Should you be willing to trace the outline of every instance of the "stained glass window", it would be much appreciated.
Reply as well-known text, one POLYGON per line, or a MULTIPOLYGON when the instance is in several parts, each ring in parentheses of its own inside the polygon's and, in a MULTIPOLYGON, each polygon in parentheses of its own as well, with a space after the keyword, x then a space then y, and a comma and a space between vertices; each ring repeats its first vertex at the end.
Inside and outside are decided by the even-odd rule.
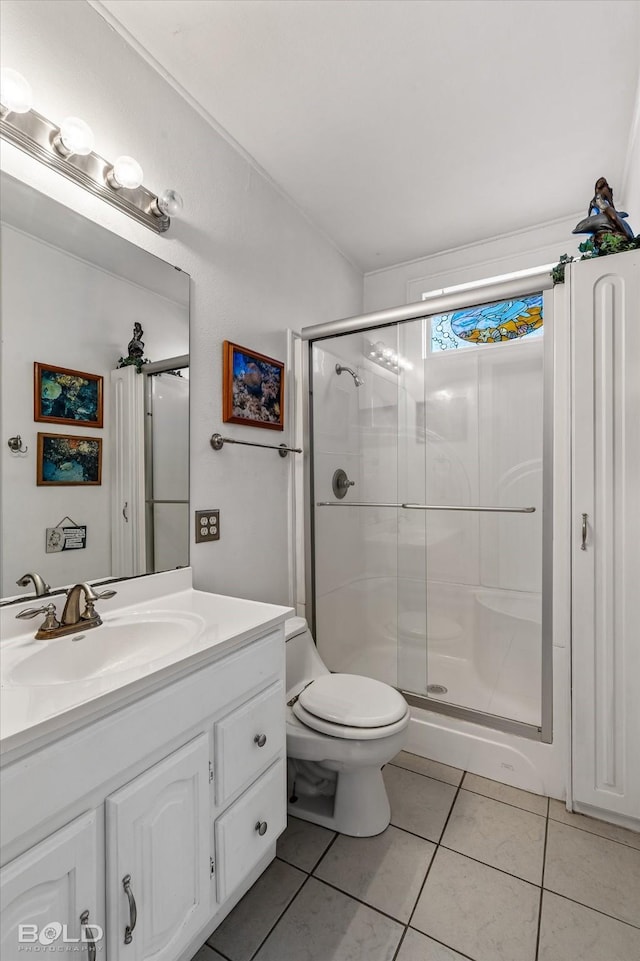
POLYGON ((431 350, 435 352, 445 350, 492 344, 515 340, 527 336, 541 336, 543 332, 543 299, 542 292, 520 298, 490 303, 432 316, 430 320, 431 326, 431 350))

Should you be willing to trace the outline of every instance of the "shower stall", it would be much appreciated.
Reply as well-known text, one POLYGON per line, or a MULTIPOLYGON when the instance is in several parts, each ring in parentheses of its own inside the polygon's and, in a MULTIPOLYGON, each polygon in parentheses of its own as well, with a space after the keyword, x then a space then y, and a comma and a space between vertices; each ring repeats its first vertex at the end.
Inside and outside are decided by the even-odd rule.
POLYGON ((306 604, 320 654, 332 671, 369 675, 397 687, 414 706, 542 742, 552 741, 551 615, 552 305, 547 279, 540 275, 465 292, 429 297, 425 302, 303 330, 308 384, 306 510, 306 604))

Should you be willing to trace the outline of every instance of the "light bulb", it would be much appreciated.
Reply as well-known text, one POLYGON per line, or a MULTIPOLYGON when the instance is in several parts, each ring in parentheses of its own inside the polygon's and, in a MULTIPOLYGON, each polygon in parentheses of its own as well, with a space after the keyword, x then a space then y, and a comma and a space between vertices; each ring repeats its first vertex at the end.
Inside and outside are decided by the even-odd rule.
POLYGON ((122 156, 117 158, 107 176, 108 183, 115 189, 123 188, 134 189, 141 185, 143 178, 143 172, 141 166, 134 158, 127 156, 122 156))
POLYGON ((3 67, 0 72, 0 101, 6 112, 26 113, 33 107, 33 94, 29 83, 18 71, 3 67))
POLYGON ((162 214, 173 217, 178 216, 181 212, 184 206, 182 197, 178 192, 172 189, 166 189, 158 199, 158 207, 162 214))
POLYGON ((58 134, 54 139, 54 145, 59 152, 65 156, 69 156, 73 154, 83 156, 90 154, 94 146, 94 134, 88 124, 79 117, 68 117, 62 123, 58 134))

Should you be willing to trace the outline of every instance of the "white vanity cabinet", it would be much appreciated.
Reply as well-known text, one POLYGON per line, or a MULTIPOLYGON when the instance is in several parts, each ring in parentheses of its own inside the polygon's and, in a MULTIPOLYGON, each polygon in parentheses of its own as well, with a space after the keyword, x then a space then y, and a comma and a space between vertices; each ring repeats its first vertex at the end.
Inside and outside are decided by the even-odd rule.
POLYGON ((206 733, 202 734, 109 796, 105 801, 107 914, 110 957, 114 960, 153 958, 162 961, 174 959, 210 916, 210 815, 208 767, 209 745, 206 733))
MULTIPOLYGON (((286 825, 284 634, 280 623, 190 670, 186 668, 167 682, 157 681, 141 695, 37 749, 4 764, 0 773, 2 793, 2 959, 19 961, 18 925, 66 924, 69 937, 81 938, 80 917, 89 910, 89 921, 105 930, 96 956, 115 961, 188 961, 275 855, 275 841, 286 825)), ((78 954, 93 961, 93 947, 82 943, 78 954)), ((60 956, 61 935, 54 946, 60 956)))
POLYGON ((15 961, 32 952, 59 957, 65 944, 71 952, 85 937, 87 952, 91 938, 83 926, 98 921, 97 875, 98 868, 96 811, 91 811, 79 817, 17 858, 2 870, 0 884, 1 895, 2 931, 0 942, 0 956, 7 961, 15 961))
POLYGON ((573 362, 573 406, 572 697, 573 725, 572 764, 573 801, 575 809, 640 828, 640 699, 637 692, 640 673, 640 509, 640 250, 571 265, 569 277, 573 362))

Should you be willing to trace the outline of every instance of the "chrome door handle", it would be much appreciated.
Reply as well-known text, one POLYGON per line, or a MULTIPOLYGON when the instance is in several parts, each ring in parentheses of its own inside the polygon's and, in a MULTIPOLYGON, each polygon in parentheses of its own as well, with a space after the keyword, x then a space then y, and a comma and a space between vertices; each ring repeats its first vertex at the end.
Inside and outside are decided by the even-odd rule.
POLYGON ((123 887, 129 902, 129 924, 125 926, 124 944, 129 944, 132 940, 132 935, 136 925, 137 919, 137 908, 134 896, 131 887, 131 876, 128 874, 122 878, 123 887))
POLYGON ((88 961, 96 961, 96 945, 93 933, 93 928, 89 923, 89 910, 85 910, 80 917, 80 925, 86 929, 88 961))
POLYGON ((268 737, 264 734, 257 734, 254 738, 254 743, 260 748, 264 747, 268 737))
POLYGON ((268 825, 266 821, 258 821, 255 826, 255 830, 260 836, 264 836, 267 831, 268 825))
POLYGON ((588 524, 587 522, 588 514, 586 513, 582 513, 581 538, 581 550, 586 552, 587 548, 588 524))

